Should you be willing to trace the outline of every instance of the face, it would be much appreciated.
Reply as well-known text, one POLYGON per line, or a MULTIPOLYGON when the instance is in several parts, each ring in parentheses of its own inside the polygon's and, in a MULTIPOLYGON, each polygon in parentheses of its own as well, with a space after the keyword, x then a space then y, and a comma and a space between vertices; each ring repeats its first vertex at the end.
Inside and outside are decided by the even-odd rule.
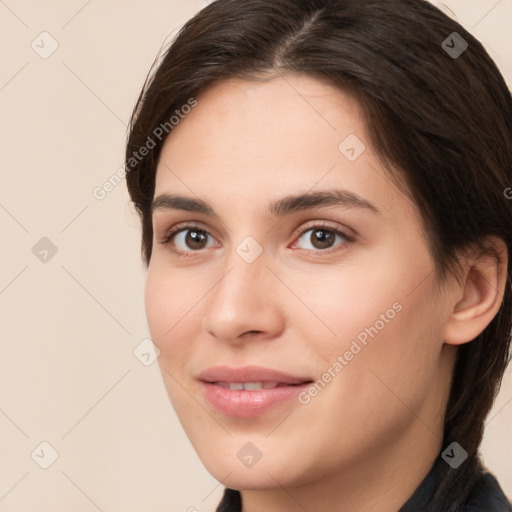
POLYGON ((368 469, 374 461, 406 448, 403 443, 436 444, 451 371, 442 341, 442 326, 448 312, 441 296, 436 294, 433 265, 415 205, 391 183, 369 142, 359 107, 347 94, 307 76, 291 74, 261 82, 231 80, 218 83, 197 99, 199 104, 175 127, 165 143, 157 170, 153 219, 154 239, 146 286, 146 311, 152 339, 160 350, 159 365, 171 401, 188 436, 207 469, 225 485, 241 489, 258 489, 307 484, 315 479, 368 469))

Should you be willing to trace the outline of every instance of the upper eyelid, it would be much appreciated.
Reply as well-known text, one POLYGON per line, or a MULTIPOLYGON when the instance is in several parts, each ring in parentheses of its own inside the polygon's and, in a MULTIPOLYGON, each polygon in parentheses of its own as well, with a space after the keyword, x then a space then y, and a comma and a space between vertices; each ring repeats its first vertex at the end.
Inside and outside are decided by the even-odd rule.
POLYGON ((205 231, 208 235, 213 236, 210 228, 203 227, 201 222, 193 221, 186 221, 183 223, 179 223, 167 229, 163 230, 162 237, 166 238, 169 234, 176 235, 182 231, 188 230, 192 230, 195 228, 199 231, 205 231))
MULTIPOLYGON (((331 224, 329 223, 335 221, 313 220, 302 223, 298 228, 294 229, 294 233, 303 232, 304 230, 311 229, 315 227, 323 227, 326 229, 338 230, 342 231, 346 230, 351 231, 355 231, 338 223, 331 224)), ((176 224, 169 228, 163 230, 163 235, 172 231, 172 232, 176 233, 182 230, 197 228, 199 230, 204 231, 211 235, 211 228, 203 226, 201 221, 185 221, 176 224)), ((156 232, 159 230, 153 230, 156 232)))

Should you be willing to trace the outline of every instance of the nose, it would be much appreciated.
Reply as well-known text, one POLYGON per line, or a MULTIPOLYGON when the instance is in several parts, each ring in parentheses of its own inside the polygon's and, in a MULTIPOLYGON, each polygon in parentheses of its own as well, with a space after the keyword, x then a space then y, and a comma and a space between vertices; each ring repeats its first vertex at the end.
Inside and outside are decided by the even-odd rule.
POLYGON ((279 302, 279 295, 276 291, 279 281, 268 267, 264 252, 252 263, 245 262, 233 249, 233 253, 226 263, 222 274, 207 297, 203 318, 203 329, 210 335, 221 341, 233 344, 239 344, 251 339, 270 339, 278 336, 284 327, 284 315, 279 302))

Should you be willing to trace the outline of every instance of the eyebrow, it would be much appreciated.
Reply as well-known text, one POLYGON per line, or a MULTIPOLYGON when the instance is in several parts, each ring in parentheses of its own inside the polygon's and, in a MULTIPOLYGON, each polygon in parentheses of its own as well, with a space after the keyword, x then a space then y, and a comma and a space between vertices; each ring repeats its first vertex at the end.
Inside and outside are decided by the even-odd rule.
MULTIPOLYGON (((350 191, 337 189, 330 190, 311 192, 295 195, 289 195, 268 204, 268 210, 270 214, 276 217, 281 217, 296 212, 323 206, 343 206, 349 208, 353 208, 366 209, 379 216, 380 212, 376 206, 360 196, 350 191)), ((164 193, 155 198, 151 207, 151 213, 163 210, 181 210, 199 213, 211 216, 218 217, 213 208, 200 199, 178 195, 164 193)))

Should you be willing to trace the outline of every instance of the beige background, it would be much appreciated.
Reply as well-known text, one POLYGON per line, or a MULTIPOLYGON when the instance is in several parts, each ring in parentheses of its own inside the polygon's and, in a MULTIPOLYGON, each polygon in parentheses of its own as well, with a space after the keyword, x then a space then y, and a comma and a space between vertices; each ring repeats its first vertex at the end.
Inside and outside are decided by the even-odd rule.
MULTIPOLYGON (((159 0, 132 2, 97 0, 33 1, 0 0, 0 39, 2 62, 0 69, 0 128, 1 146, 0 231, 2 238, 0 274, 0 512, 51 512, 213 511, 223 489, 203 468, 172 411, 156 364, 145 367, 132 352, 148 334, 143 303, 144 271, 139 254, 139 222, 129 204, 124 180, 102 200, 93 198, 92 189, 103 184, 122 165, 126 123, 147 72, 163 41, 174 35, 182 23, 206 4, 201 0, 159 0), (44 263, 31 250, 45 236, 58 248, 44 263), (47 470, 39 466, 51 461, 51 450, 40 442, 48 442, 60 455, 47 470), (59 43, 53 55, 44 55, 59 43)), ((511 85, 512 81, 512 48, 509 31, 512 24, 512 0, 454 0, 446 2, 456 18, 484 42, 511 85)), ((505 491, 512 497, 512 378, 510 369, 487 426, 483 452, 487 464, 497 475, 505 491)))

